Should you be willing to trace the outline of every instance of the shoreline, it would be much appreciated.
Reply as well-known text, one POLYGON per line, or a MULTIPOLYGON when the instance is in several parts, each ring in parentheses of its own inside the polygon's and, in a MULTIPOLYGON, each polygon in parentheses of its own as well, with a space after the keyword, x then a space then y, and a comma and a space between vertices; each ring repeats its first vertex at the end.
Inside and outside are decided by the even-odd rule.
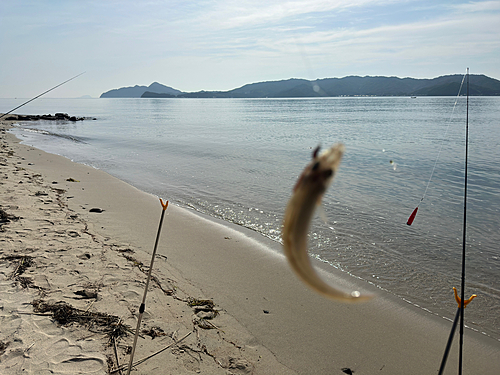
MULTIPOLYGON (((218 355, 229 352, 229 348, 208 350, 214 357, 204 353, 189 352, 206 356, 198 362, 186 362, 183 353, 177 353, 175 373, 192 373, 198 365, 213 362, 213 367, 200 369, 201 373, 307 374, 342 373, 342 368, 349 368, 359 374, 382 373, 392 374, 403 373, 424 373, 437 372, 451 326, 445 319, 428 313, 388 293, 337 270, 329 270, 322 275, 331 282, 349 289, 354 287, 376 294, 376 300, 362 305, 343 305, 324 300, 306 289, 292 273, 283 257, 260 241, 236 229, 183 208, 171 206, 167 212, 158 251, 160 255, 153 272, 163 282, 176 284, 178 292, 199 299, 210 298, 221 310, 220 315, 211 322, 221 330, 201 331, 207 343, 222 342, 232 347, 232 355, 218 355)), ((12 134, 2 132, 3 145, 14 151, 6 163, 14 169, 17 165, 33 175, 41 173, 42 185, 66 190, 59 199, 88 226, 87 231, 99 238, 104 246, 133 249, 135 258, 147 265, 162 208, 157 198, 141 191, 103 172, 21 144, 12 134), (99 215, 88 211, 95 207, 105 210, 99 215), (68 177, 78 181, 69 183, 68 177)), ((499 341, 467 329, 465 340, 464 367, 485 374, 495 374, 500 370, 499 341)), ((171 324, 162 311, 179 300, 160 294, 156 288, 146 301, 145 323, 171 324)), ((132 268, 119 252, 107 249, 104 257, 112 258, 110 252, 117 256, 115 272, 117 287, 110 284, 103 287, 110 295, 123 293, 118 286, 128 279, 123 269, 132 268)), ((135 329, 133 310, 140 304, 141 273, 137 273, 134 299, 122 313, 127 322, 135 329)), ((165 366, 174 354, 166 352, 138 367, 139 374, 154 370, 152 366, 165 366)), ((158 347, 158 340, 140 340, 136 360, 158 347)), ((455 338, 445 374, 456 372, 458 342, 455 338)), ((184 332, 190 329, 192 312, 185 305, 176 307, 184 309, 184 332)), ((4 363, 3 358, 11 348, 7 347, 6 352, 0 356, 0 368, 4 363)), ((199 349, 196 342, 188 342, 193 347, 199 349)), ((98 307, 102 301, 97 300, 93 307, 98 307)))

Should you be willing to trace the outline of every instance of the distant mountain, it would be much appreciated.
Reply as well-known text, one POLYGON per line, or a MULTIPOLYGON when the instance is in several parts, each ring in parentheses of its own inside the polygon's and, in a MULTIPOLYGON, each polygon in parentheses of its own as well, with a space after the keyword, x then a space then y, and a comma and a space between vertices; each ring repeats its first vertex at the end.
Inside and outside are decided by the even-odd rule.
MULTIPOLYGON (((188 98, 280 98, 313 97, 360 96, 453 96, 457 95, 464 75, 448 75, 430 79, 422 79, 376 76, 351 76, 340 78, 328 78, 311 81, 303 79, 293 79, 254 83, 245 85, 239 88, 227 91, 204 91, 185 93, 154 82, 150 87, 138 86, 118 89, 109 91, 101 95, 101 97, 132 97, 163 98, 167 97, 188 98)), ((500 96, 500 81, 483 75, 469 75, 469 95, 474 96, 500 96)), ((465 96, 466 88, 465 83, 461 90, 460 94, 465 96)))
POLYGON ((156 93, 169 94, 175 96, 183 92, 172 88, 155 82, 148 86, 141 86, 127 87, 116 89, 111 90, 101 94, 100 98, 139 98, 147 91, 156 93))

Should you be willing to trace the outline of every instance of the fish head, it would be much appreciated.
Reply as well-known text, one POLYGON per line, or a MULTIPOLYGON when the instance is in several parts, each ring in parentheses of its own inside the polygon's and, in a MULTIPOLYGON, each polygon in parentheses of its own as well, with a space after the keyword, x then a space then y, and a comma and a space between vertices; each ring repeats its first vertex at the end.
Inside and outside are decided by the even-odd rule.
POLYGON ((305 168, 299 178, 293 190, 295 192, 303 189, 308 191, 313 196, 318 196, 318 204, 321 203, 321 198, 324 193, 331 184, 340 164, 340 163, 346 147, 342 144, 338 143, 320 153, 319 145, 313 152, 311 161, 305 168))

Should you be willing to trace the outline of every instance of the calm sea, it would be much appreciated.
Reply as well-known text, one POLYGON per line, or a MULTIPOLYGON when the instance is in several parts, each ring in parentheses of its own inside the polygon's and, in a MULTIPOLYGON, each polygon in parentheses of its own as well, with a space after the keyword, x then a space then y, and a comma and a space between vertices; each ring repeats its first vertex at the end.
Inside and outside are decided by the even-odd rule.
MULTIPOLYGON (((456 310, 451 287, 460 288, 462 237, 466 99, 461 96, 453 112, 455 97, 381 97, 374 98, 274 99, 40 99, 22 108, 18 113, 41 114, 63 112, 73 115, 97 118, 81 122, 44 122, 22 123, 13 131, 25 143, 103 170, 141 189, 211 216, 242 225, 278 241, 284 208, 298 175, 309 160, 313 148, 320 144, 326 147, 336 142, 346 144, 346 153, 339 172, 323 202, 329 222, 314 221, 310 237, 311 253, 317 258, 441 316, 452 318, 456 310), (422 197, 438 154, 440 154, 433 177, 413 225, 408 227, 405 222, 422 197)), ((471 97, 469 112, 469 180, 467 212, 467 272, 466 295, 479 295, 467 310, 466 321, 475 328, 500 340, 500 97, 471 97)), ((0 112, 10 110, 23 101, 3 98, 0 102, 0 112)))

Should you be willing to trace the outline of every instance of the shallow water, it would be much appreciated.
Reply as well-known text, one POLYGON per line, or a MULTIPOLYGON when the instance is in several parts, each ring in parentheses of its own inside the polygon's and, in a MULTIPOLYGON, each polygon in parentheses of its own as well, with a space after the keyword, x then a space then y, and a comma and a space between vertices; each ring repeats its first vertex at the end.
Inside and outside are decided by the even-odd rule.
MULTIPOLYGON (((39 114, 65 112, 71 115, 94 117, 98 119, 72 123, 35 122, 22 124, 13 131, 23 142, 104 170, 141 189, 204 213, 245 226, 279 242, 283 211, 296 178, 310 158, 311 151, 319 143, 326 147, 339 141, 346 145, 346 154, 334 183, 324 198, 324 206, 329 223, 316 219, 311 232, 311 253, 318 258, 442 316, 453 318, 456 308, 451 288, 460 286, 463 219, 465 124, 465 98, 460 98, 454 111, 455 97, 385 97, 377 98, 261 99, 40 99, 22 108, 22 113, 39 114), (438 153, 439 158, 430 184, 413 226, 406 226, 406 220, 423 195, 438 153)), ((500 97, 471 97, 469 111, 469 158, 467 220, 467 274, 466 293, 479 295, 466 311, 466 320, 476 328, 500 339, 500 248, 500 157, 500 97)), ((10 110, 23 100, 0 99, 0 112, 10 110)))

